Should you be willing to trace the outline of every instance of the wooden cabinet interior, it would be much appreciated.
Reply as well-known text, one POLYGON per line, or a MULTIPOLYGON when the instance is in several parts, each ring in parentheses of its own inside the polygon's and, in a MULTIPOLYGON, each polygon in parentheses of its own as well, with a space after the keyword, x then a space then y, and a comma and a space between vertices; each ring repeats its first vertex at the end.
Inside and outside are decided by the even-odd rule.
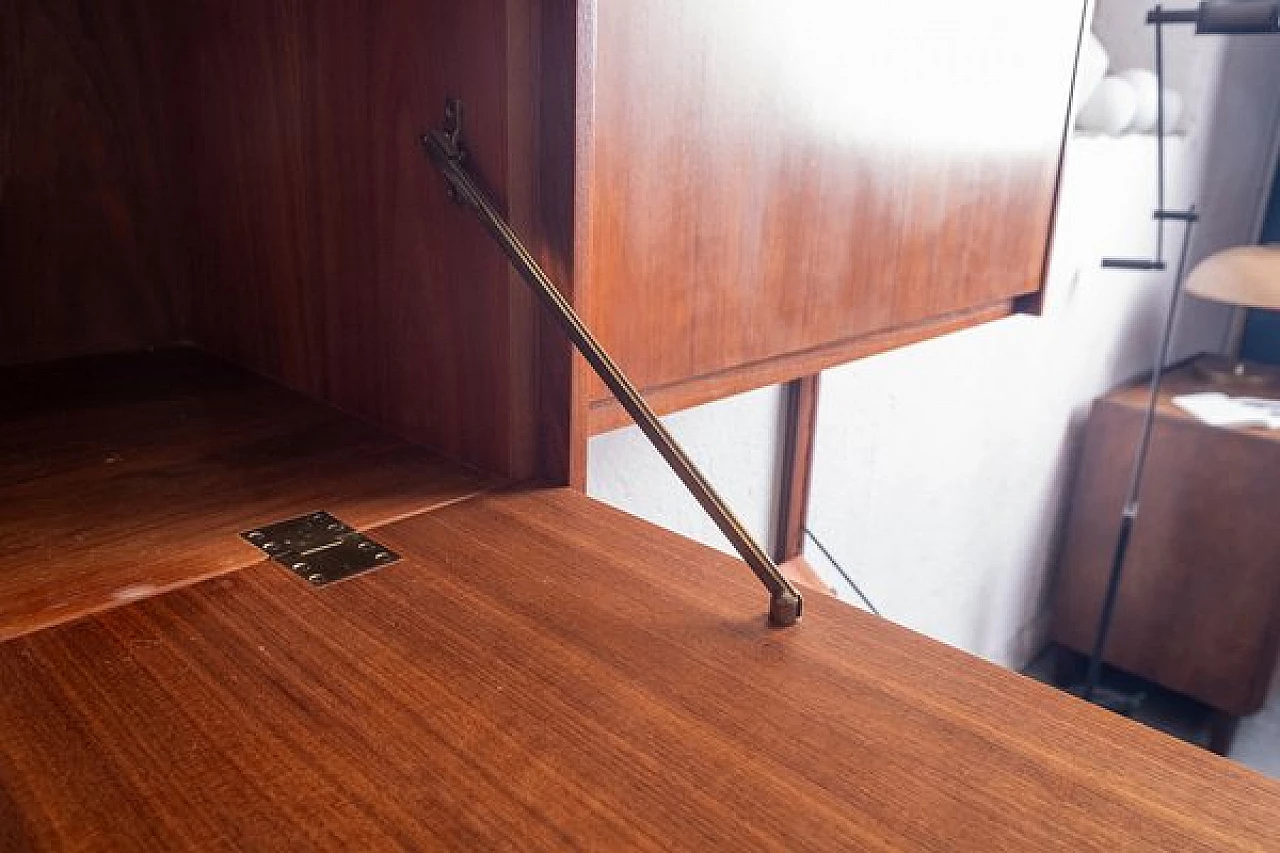
POLYGON ((261 524, 325 509, 360 530, 429 511, 490 489, 497 483, 427 451, 191 348, 179 347, 0 368, 0 642, 258 563, 263 553, 238 535, 261 524))
POLYGON ((0 5, 0 249, 0 365, 94 352, 131 349, 183 339, 188 323, 182 232, 177 214, 182 198, 172 182, 178 173, 162 82, 173 78, 178 58, 168 15, 153 14, 165 4, 143 0, 109 0, 88 4, 56 0, 1 0, 0 5))
POLYGON ((535 139, 531 131, 508 131, 530 94, 507 98, 507 80, 530 81, 529 56, 513 49, 512 33, 529 40, 504 3, 340 2, 311 5, 247 2, 2 0, 5 79, 16 81, 1 120, 4 252, 0 260, 0 364, 188 340, 305 393, 478 467, 519 478, 538 474, 540 366, 537 316, 522 291, 507 286, 506 263, 472 222, 454 212, 415 142, 450 93, 466 98, 471 156, 500 193, 534 201, 527 187, 536 152, 509 143, 535 139))
POLYGON ((533 468, 534 436, 526 417, 535 393, 532 311, 506 283, 506 263, 472 224, 454 213, 415 141, 450 92, 466 99, 474 157, 497 187, 506 187, 510 173, 503 88, 508 71, 503 3, 343 2, 299 5, 253 2, 196 3, 183 13, 189 74, 176 101, 183 115, 192 232, 193 338, 217 353, 446 453, 493 470, 526 474, 533 468))
POLYGON ((2 0, 4 78, 15 81, 1 115, 0 364, 188 341, 458 460, 507 476, 582 484, 587 433, 620 425, 622 416, 532 302, 477 225, 451 207, 415 141, 438 117, 446 94, 463 98, 472 164, 506 206, 512 222, 660 412, 803 375, 839 362, 1002 316, 1040 287, 1084 0, 1039 3, 926 1, 902 10, 883 4, 806 1, 600 3, 566 0, 332 2, 309 7, 269 2, 2 0))

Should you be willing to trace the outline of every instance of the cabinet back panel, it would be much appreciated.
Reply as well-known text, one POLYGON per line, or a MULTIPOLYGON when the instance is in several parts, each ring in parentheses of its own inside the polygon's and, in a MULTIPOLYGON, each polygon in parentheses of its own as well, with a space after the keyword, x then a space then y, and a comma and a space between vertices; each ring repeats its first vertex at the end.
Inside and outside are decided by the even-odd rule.
POLYGON ((352 0, 310 4, 248 1, 197 4, 187 21, 192 46, 186 92, 196 276, 194 325, 197 341, 214 351, 386 428, 487 469, 520 477, 534 465, 533 307, 512 297, 505 261, 470 214, 452 205, 417 141, 423 131, 440 121, 446 94, 464 98, 467 142, 478 170, 502 193, 506 182, 506 5, 496 0, 468 3, 352 0))
POLYGON ((129 349, 175 341, 185 336, 185 303, 180 234, 174 215, 176 196, 170 177, 170 121, 159 89, 172 74, 175 50, 167 4, 158 0, 0 0, 0 365, 87 353, 129 349))
MULTIPOLYGON (((657 0, 598 4, 588 256, 585 265, 595 325, 624 368, 644 388, 660 388, 869 335, 1008 300, 1040 289, 1082 13, 1083 0, 987 0, 974 4, 923 0, 903 9, 896 4, 823 0, 657 0)), ((605 397, 597 383, 590 399, 605 397)))

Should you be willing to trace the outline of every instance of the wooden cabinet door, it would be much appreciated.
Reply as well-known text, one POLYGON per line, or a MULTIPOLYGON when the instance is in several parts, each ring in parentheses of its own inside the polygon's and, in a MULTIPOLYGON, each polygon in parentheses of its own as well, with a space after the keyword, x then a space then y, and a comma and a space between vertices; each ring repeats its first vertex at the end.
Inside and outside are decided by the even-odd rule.
MULTIPOLYGON (((922 0, 909 4, 847 0, 650 0, 595 4, 594 44, 584 44, 591 82, 577 92, 589 128, 582 201, 586 230, 577 281, 586 283, 588 313, 606 345, 660 409, 672 409, 800 375, 853 357, 1009 313, 1013 299, 1041 288, 1076 53, 1083 19, 1084 0, 976 0, 922 0)), ((590 385, 594 428, 617 425, 606 390, 590 385)))

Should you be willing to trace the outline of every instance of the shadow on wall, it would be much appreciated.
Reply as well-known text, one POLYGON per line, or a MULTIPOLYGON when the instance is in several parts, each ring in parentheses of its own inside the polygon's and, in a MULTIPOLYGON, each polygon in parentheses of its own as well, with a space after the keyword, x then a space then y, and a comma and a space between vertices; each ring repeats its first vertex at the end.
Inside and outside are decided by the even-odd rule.
MULTIPOLYGON (((1053 598, 1059 579, 1059 573, 1066 542, 1072 504, 1071 498, 1075 493, 1083 456, 1085 429, 1089 410, 1078 408, 1069 415, 1058 446, 1058 454, 1054 464, 1057 473, 1058 490, 1053 493, 1053 502, 1046 506, 1044 517, 1052 525, 1044 535, 1047 542, 1044 579, 1040 585, 1038 598, 1029 603, 1034 609, 1027 611, 1039 615, 1039 621, 1047 623, 1053 598)), ((1044 643, 1044 632, 1027 639, 1027 647, 1044 643)))
MULTIPOLYGON (((1029 659, 1045 646, 1052 599, 1058 580, 1058 568, 1065 543, 1071 504, 1084 446, 1084 426, 1088 412, 1078 411, 1070 416, 1057 444, 1056 453, 1047 463, 1053 473, 1048 480, 1055 485, 1030 498, 1038 499, 1039 509, 1030 516, 1038 528, 1028 540, 1028 550, 1020 562, 1033 570, 1021 573, 1023 582, 1020 591, 1008 603, 1027 616, 1011 638, 1005 635, 1009 627, 987 607, 974 610, 971 634, 983 649, 1008 649, 1007 666, 1029 659)), ((989 601, 997 600, 1000 590, 988 589, 980 600, 989 601)), ((993 579, 985 575, 981 583, 989 588, 993 579)))

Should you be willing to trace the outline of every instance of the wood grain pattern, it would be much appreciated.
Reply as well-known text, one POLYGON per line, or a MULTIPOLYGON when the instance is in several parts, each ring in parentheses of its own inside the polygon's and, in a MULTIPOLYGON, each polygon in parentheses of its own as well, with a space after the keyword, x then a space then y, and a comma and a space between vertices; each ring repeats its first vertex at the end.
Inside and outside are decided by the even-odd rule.
POLYGON ((175 57, 168 4, 154 0, 0 0, 0 221, 0 364, 140 347, 182 340, 186 330, 186 305, 170 146, 171 122, 161 84, 171 77, 175 57))
POLYGON ((782 460, 779 489, 775 561, 782 563, 802 556, 809 501, 818 406, 820 381, 819 375, 812 375, 790 382, 786 388, 782 460))
POLYGON ((424 130, 441 122, 446 94, 466 102, 466 138, 473 164, 502 199, 512 186, 508 132, 508 3, 498 0, 468 3, 346 0, 316 4, 241 2, 188 5, 184 19, 189 49, 185 148, 190 152, 196 340, 212 350, 394 432, 489 470, 525 477, 537 468, 536 359, 533 309, 520 291, 509 287, 506 261, 467 212, 453 205, 416 141, 424 130))
MULTIPOLYGON (((1280 651, 1280 572, 1276 564, 1280 538, 1273 511, 1279 494, 1274 473, 1280 469, 1280 437, 1263 430, 1220 430, 1199 423, 1170 402, 1175 394, 1207 389, 1184 368, 1171 374, 1163 392, 1146 468, 1140 506, 1105 655, 1107 661, 1235 716, 1253 713, 1263 706, 1280 651)), ((1090 414, 1055 597, 1052 634, 1055 641, 1083 653, 1091 649, 1148 392, 1140 383, 1099 400, 1090 414)))
MULTIPOLYGON (((687 378, 666 386, 644 389, 644 396, 657 413, 665 414, 749 390, 812 374, 848 361, 869 356, 1009 316, 1012 311, 1010 302, 1002 301, 994 305, 961 311, 928 321, 804 351, 787 354, 705 376, 687 378)), ((593 399, 589 405, 589 431, 594 435, 629 425, 631 420, 615 399, 593 399)))
POLYGON ((0 646, 0 831, 12 849, 57 849, 89 842, 114 846, 222 849, 385 849, 1138 850, 1252 850, 1280 845, 1280 785, 1247 770, 818 595, 797 630, 773 631, 764 627, 764 595, 740 563, 567 491, 487 496, 381 529, 378 535, 410 559, 378 572, 315 591, 272 564, 262 566, 0 646))
POLYGON ((193 339, 210 349, 395 432, 491 470, 568 482, 584 464, 585 434, 570 414, 574 378, 569 344, 542 324, 522 285, 511 286, 507 264, 466 212, 453 207, 416 143, 419 133, 439 121, 446 93, 467 102, 467 140, 474 163, 512 210, 541 260, 555 271, 571 269, 575 181, 575 6, 565 0, 488 0, 482 3, 344 0, 313 7, 288 3, 115 0, 95 4, 7 0, 0 6, 5 92, 0 123, 0 364, 193 339))
MULTIPOLYGON (((657 0, 645 4, 607 3, 598 8, 589 231, 585 278, 591 282, 590 317, 601 339, 641 388, 652 390, 719 375, 781 356, 854 342, 856 338, 1037 291, 1041 283, 1083 6, 1082 0, 1029 4, 1000 0, 958 5, 948 0, 926 0, 908 5, 822 0, 657 0)), ((593 402, 608 399, 603 386, 593 382, 587 394, 593 402)), ((816 371, 808 368, 769 378, 775 383, 816 371)), ((695 402, 709 400, 714 387, 704 384, 695 402)))
MULTIPOLYGON (((508 0, 508 132, 509 219, 533 254, 571 304, 581 309, 587 291, 574 276, 579 224, 577 196, 585 190, 579 176, 586 166, 580 161, 586 148, 579 135, 588 133, 577 94, 591 87, 586 5, 572 0, 508 0)), ((555 321, 535 302, 526 285, 513 270, 508 273, 514 301, 535 314, 538 478, 547 483, 586 489, 586 408, 582 390, 589 371, 555 321)))
POLYGON ((359 529, 454 501, 482 490, 492 482, 334 411, 190 350, 181 349, 0 369, 0 640, 258 562, 262 554, 239 538, 241 530, 319 509, 327 509, 359 529))

